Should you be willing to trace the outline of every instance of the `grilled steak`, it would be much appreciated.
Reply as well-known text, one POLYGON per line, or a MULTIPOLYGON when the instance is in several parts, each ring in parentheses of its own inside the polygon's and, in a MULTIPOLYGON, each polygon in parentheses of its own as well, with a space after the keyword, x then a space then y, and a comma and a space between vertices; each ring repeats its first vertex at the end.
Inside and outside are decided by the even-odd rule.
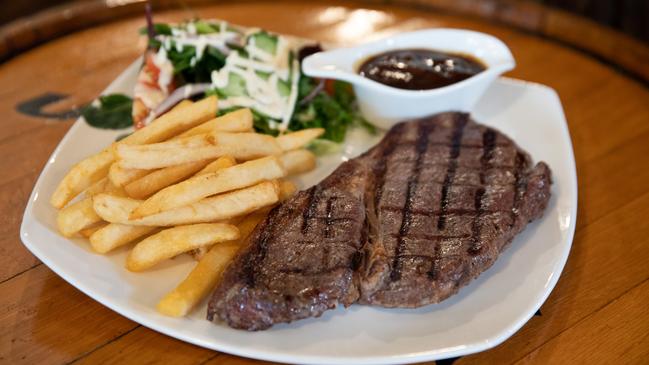
POLYGON ((346 162, 321 183, 298 194, 273 210, 251 235, 249 244, 232 263, 209 302, 208 319, 224 321, 232 327, 251 330, 265 329, 274 324, 318 315, 341 304, 347 307, 355 302, 386 307, 416 307, 440 301, 448 297, 492 265, 500 253, 529 222, 542 214, 550 197, 550 170, 543 161, 532 167, 529 156, 504 135, 470 120, 466 113, 446 113, 425 119, 399 124, 390 130, 379 144, 361 156, 346 162))

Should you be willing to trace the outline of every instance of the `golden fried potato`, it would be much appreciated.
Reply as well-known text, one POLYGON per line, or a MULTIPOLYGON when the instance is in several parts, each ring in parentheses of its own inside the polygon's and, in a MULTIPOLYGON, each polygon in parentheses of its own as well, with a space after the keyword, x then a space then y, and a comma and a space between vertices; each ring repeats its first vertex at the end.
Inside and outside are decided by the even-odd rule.
POLYGON ((245 161, 266 156, 277 155, 282 152, 274 138, 270 136, 253 133, 216 133, 212 134, 202 134, 176 140, 153 144, 138 146, 119 145, 116 150, 120 165, 125 168, 150 169, 160 168, 195 161, 215 158, 228 155, 236 159, 245 161))
POLYGON ((50 199, 51 205, 58 209, 62 208, 80 193, 94 183, 104 178, 107 174, 110 166, 114 160, 112 148, 108 148, 96 154, 85 159, 73 166, 64 178, 60 182, 50 199))
POLYGON ((122 168, 131 169, 154 169, 167 167, 185 163, 211 159, 218 157, 214 152, 214 144, 213 137, 208 134, 202 134, 185 138, 172 140, 158 143, 143 145, 120 145, 116 147, 116 155, 119 161, 118 163, 122 168))
POLYGON ((190 251, 196 248, 214 244, 218 242, 230 241, 239 238, 239 232, 236 226, 220 223, 205 223, 174 227, 163 230, 139 242, 132 250, 128 256, 126 262, 127 269, 131 271, 141 271, 149 268, 162 261, 176 256, 182 253, 190 251))
POLYGON ((274 204, 279 201, 279 185, 277 181, 265 182, 253 186, 207 198, 193 204, 137 219, 129 220, 129 214, 140 205, 142 201, 114 196, 107 194, 100 194, 94 197, 94 208, 98 215, 108 222, 134 225, 155 226, 169 226, 220 221, 244 215, 260 208, 274 204))
POLYGON ((313 170, 316 166, 316 157, 312 152, 305 149, 299 149, 295 150, 289 151, 280 156, 280 160, 286 170, 288 175, 295 175, 313 170))
POLYGON ((238 242, 225 242, 223 243, 215 244, 201 259, 187 277, 172 291, 165 296, 157 305, 157 310, 163 314, 174 317, 179 317, 184 316, 215 288, 226 267, 238 252, 240 246, 238 242))
POLYGON ((232 259, 257 226, 267 215, 270 209, 263 208, 245 217, 237 226, 240 236, 238 240, 229 242, 218 243, 212 246, 202 257, 186 278, 171 292, 166 295, 157 305, 157 309, 161 314, 177 317, 187 315, 191 309, 212 291, 217 284, 223 272, 232 259))
POLYGON ((191 204, 209 196, 254 185, 264 181, 282 178, 287 174, 276 156, 269 156, 239 164, 213 173, 199 175, 163 189, 148 199, 131 214, 130 218, 135 219, 191 204))
POLYGON ((104 177, 91 185, 86 189, 84 191, 85 197, 91 197, 97 194, 101 193, 106 192, 107 189, 112 185, 107 177, 104 177))
POLYGON ((183 105, 178 106, 154 121, 150 124, 100 152, 83 160, 72 167, 59 184, 50 199, 50 204, 59 210, 80 193, 94 183, 106 176, 109 168, 115 159, 114 154, 115 146, 123 144, 133 145, 160 142, 191 128, 214 117, 217 111, 217 98, 213 96, 204 99, 194 104, 189 108, 183 105))
POLYGON ((66 237, 70 237, 82 230, 91 226, 99 222, 102 220, 95 212, 93 208, 93 202, 91 198, 85 198, 85 199, 70 205, 59 211, 57 217, 57 222, 58 228, 61 234, 66 237))
POLYGON ((249 108, 244 108, 231 112, 219 117, 210 120, 187 131, 174 138, 182 138, 200 134, 216 132, 251 132, 253 129, 253 115, 249 108))
POLYGON ((123 187, 128 196, 137 199, 145 199, 162 189, 179 182, 194 174, 207 166, 210 160, 202 160, 168 167, 156 170, 131 182, 123 187))
POLYGON ((96 194, 92 199, 92 207, 97 214, 103 219, 112 223, 116 223, 129 224, 128 215, 142 203, 142 200, 138 200, 126 197, 122 197, 106 193, 96 194))
POLYGON ((278 155, 283 152, 276 140, 272 136, 256 133, 213 133, 214 141, 215 145, 222 147, 226 152, 225 154, 233 157, 239 161, 245 161, 259 158, 267 156, 278 155))
POLYGON ((110 223, 108 223, 104 221, 100 221, 100 222, 94 224, 90 226, 79 231, 79 232, 83 237, 88 238, 97 231, 102 228, 109 224, 110 223))
POLYGON ((214 118, 218 110, 217 96, 211 96, 191 104, 181 103, 149 124, 145 127, 136 131, 117 143, 121 145, 141 145, 160 142, 166 140, 192 128, 210 119, 214 118))
POLYGON ((139 226, 133 226, 114 223, 110 223, 93 232, 89 238, 91 246, 96 252, 104 254, 114 249, 129 243, 137 239, 153 232, 157 230, 157 227, 139 226))
POLYGON ((200 175, 215 172, 225 168, 230 167, 236 165, 236 161, 233 157, 229 156, 222 156, 217 159, 206 166, 200 171, 195 175, 200 175))
POLYGON ((310 142, 325 133, 323 128, 312 128, 310 129, 306 129, 282 135, 276 138, 277 142, 283 151, 288 151, 304 147, 310 142))
POLYGON ((280 190, 279 199, 280 201, 284 201, 294 195, 297 191, 298 190, 296 184, 289 180, 280 180, 279 184, 280 186, 280 190))
POLYGON ((128 169, 124 168, 117 163, 113 163, 110 168, 108 173, 108 177, 113 186, 118 187, 123 187, 127 184, 131 182, 147 175, 151 173, 151 170, 139 169, 128 169))

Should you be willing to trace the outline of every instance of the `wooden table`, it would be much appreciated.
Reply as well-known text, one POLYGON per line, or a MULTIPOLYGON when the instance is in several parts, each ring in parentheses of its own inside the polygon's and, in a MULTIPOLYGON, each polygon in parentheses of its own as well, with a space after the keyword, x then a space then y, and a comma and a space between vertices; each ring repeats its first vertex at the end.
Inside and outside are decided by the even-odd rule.
MULTIPOLYGON (((649 358, 649 151, 649 86, 583 53, 546 38, 471 17, 407 7, 360 4, 307 5, 291 1, 280 6, 267 3, 245 2, 233 4, 194 8, 195 14, 307 37, 327 42, 354 43, 409 29, 445 26, 467 28, 494 34, 510 46, 519 66, 509 76, 546 84, 558 91, 564 105, 574 145, 579 179, 579 209, 576 234, 569 261, 555 289, 536 316, 506 342, 491 350, 459 359, 455 364, 566 363, 646 363, 649 358)), ((144 20, 140 16, 102 25, 52 41, 0 64, 0 157, 0 348, 0 363, 37 363, 42 364, 85 363, 161 362, 175 364, 254 363, 249 360, 196 347, 156 333, 109 310, 62 280, 23 248, 18 233, 24 207, 41 168, 73 122, 74 108, 91 100, 141 53, 145 42, 136 35, 144 20)), ((185 11, 167 11, 156 14, 157 20, 177 20, 194 15, 185 11)))

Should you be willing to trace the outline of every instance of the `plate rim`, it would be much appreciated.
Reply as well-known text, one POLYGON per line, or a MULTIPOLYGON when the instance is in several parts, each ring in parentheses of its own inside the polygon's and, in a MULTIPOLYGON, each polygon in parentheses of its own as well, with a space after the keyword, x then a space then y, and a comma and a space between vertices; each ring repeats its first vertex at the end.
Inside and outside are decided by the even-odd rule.
MULTIPOLYGON (((453 348, 436 349, 414 353, 407 353, 395 355, 384 355, 371 357, 363 356, 328 356, 297 354, 291 354, 285 351, 251 349, 225 343, 208 342, 185 334, 170 328, 117 303, 113 303, 107 296, 83 284, 72 275, 68 275, 65 268, 56 265, 30 239, 30 228, 36 228, 39 223, 32 214, 34 199, 38 193, 37 188, 52 167, 60 151, 83 122, 82 118, 78 118, 65 134, 46 162, 35 183, 24 211, 20 229, 21 240, 27 249, 56 274, 89 297, 119 314, 141 325, 168 336, 202 347, 239 356, 257 359, 293 363, 328 364, 389 364, 397 362, 406 363, 444 359, 485 351, 502 343, 513 335, 528 321, 547 299, 557 283, 565 267, 572 245, 576 228, 578 193, 576 166, 573 146, 562 103, 556 91, 547 85, 500 76, 495 82, 541 89, 550 94, 558 103, 561 120, 561 131, 568 145, 569 156, 565 156, 570 169, 569 184, 574 195, 570 205, 570 212, 571 219, 567 230, 566 243, 552 271, 558 274, 551 277, 543 292, 535 302, 533 309, 521 312, 517 319, 499 333, 485 340, 453 348)), ((128 79, 130 70, 138 64, 142 58, 138 58, 120 73, 99 95, 102 95, 128 79)))

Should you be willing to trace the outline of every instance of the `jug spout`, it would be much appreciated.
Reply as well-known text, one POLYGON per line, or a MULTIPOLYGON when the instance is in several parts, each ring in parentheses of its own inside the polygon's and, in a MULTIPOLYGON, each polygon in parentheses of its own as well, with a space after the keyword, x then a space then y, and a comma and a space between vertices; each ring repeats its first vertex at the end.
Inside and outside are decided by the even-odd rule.
POLYGON ((341 80, 353 83, 357 80, 362 77, 356 73, 355 66, 358 55, 351 47, 347 49, 336 49, 317 53, 304 59, 302 63, 302 68, 304 73, 312 77, 341 80))

